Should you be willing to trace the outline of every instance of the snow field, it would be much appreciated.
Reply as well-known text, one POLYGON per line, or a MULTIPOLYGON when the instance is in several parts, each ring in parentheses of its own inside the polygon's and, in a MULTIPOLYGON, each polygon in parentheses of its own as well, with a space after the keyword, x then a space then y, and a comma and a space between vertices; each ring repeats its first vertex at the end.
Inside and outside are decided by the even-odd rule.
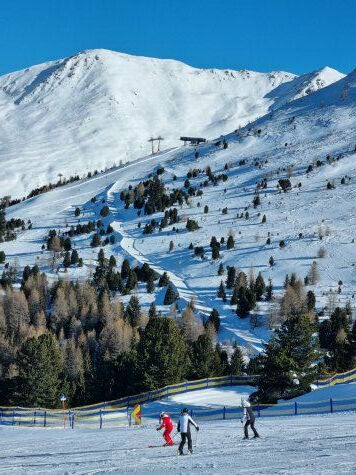
POLYGON ((38 186, 56 182, 60 173, 66 177, 104 169, 120 162, 124 164, 150 152, 148 140, 151 136, 163 135, 165 147, 177 146, 181 135, 191 134, 211 138, 227 133, 257 118, 276 106, 336 81, 345 75, 329 68, 298 77, 293 74, 280 71, 268 73, 243 71, 196 69, 177 61, 132 56, 101 49, 85 51, 70 57, 38 65, 0 77, 0 116, 1 120, 0 137, 0 185, 3 195, 22 196, 38 186), (289 86, 285 89, 280 87, 285 83, 289 86))
POLYGON ((163 437, 152 427, 138 427, 96 430, 46 429, 0 428, 0 473, 9 474, 120 474, 127 473, 146 474, 151 473, 170 474, 174 473, 209 474, 298 474, 302 475, 317 474, 351 474, 356 472, 355 425, 356 421, 356 413, 349 413, 321 416, 309 416, 273 418, 256 422, 256 426, 261 435, 260 439, 243 441, 242 425, 238 420, 230 421, 202 422, 198 436, 193 429, 194 456, 176 457, 176 447, 164 447, 148 448, 148 444, 159 445, 163 444, 163 437))
MULTIPOLYGON (((8 211, 8 218, 15 217, 32 220, 34 229, 19 233, 18 240, 0 245, 11 263, 20 269, 37 262, 51 280, 62 278, 85 281, 94 272, 98 250, 90 247, 92 234, 75 237, 73 242, 85 264, 83 268, 72 268, 66 272, 52 273, 49 264, 50 253, 39 250, 49 229, 54 228, 63 232, 71 225, 98 219, 103 199, 107 200, 111 213, 103 221, 105 226, 111 223, 117 238, 116 244, 105 247, 106 255, 114 254, 119 267, 124 257, 129 257, 132 264, 148 262, 159 274, 166 270, 180 295, 179 308, 183 309, 189 299, 194 298, 198 312, 205 319, 213 307, 220 311, 221 327, 218 338, 224 345, 236 341, 249 356, 261 351, 271 332, 267 321, 273 310, 265 301, 260 302, 255 311, 259 321, 257 327, 252 327, 249 318, 241 319, 237 317, 234 306, 229 305, 230 291, 226 303, 216 297, 217 288, 226 275, 218 276, 217 269, 220 262, 226 267, 232 265, 248 273, 252 268, 256 276, 260 270, 265 280, 272 278, 276 297, 280 296, 285 275, 294 271, 301 279, 307 275, 313 261, 317 261, 321 280, 306 289, 316 292, 318 310, 327 305, 331 289, 335 305, 345 305, 348 300, 355 309, 356 261, 354 203, 356 196, 356 178, 354 133, 356 124, 355 96, 356 74, 352 73, 332 85, 289 104, 260 119, 250 127, 262 130, 257 135, 247 127, 226 137, 230 146, 225 150, 217 149, 212 142, 198 147, 200 157, 195 161, 195 147, 183 147, 166 151, 84 181, 66 186, 11 207, 8 211), (135 209, 125 210, 118 195, 130 185, 136 185, 162 165, 166 170, 162 177, 168 189, 182 187, 189 169, 200 168, 203 173, 189 181, 197 187, 206 179, 205 168, 210 166, 214 174, 226 172, 229 181, 203 187, 203 196, 192 198, 190 204, 178 209, 181 222, 177 225, 178 233, 170 226, 150 235, 143 235, 142 230, 146 222, 152 219, 161 220, 163 213, 138 217, 135 209), (219 261, 212 261, 209 243, 212 236, 227 238, 229 232, 235 236, 235 249, 222 248, 219 261), (286 193, 279 193, 276 187, 279 179, 287 176, 287 167, 292 167, 290 178, 294 187, 286 193), (267 188, 260 190, 261 205, 254 209, 251 205, 256 185, 265 178, 269 181, 267 188), (206 258, 194 258, 188 247, 191 242, 196 246, 203 246, 206 258), (200 230, 188 233, 185 228, 186 217, 198 220, 200 230), (327 154, 343 157, 321 167, 315 167, 316 159, 325 161, 327 154), (76 205, 83 211, 79 219, 73 216, 76 205), (326 182, 335 180, 335 189, 326 190, 326 182), (326 255, 323 259, 317 256, 321 247, 325 248, 326 255), (247 210, 251 219, 236 218, 247 210), (346 174, 350 178, 344 186, 339 182, 346 174), (168 252, 170 239, 174 241, 174 252, 168 252), (314 163, 314 170, 307 174, 306 168, 314 163), (339 281, 343 282, 340 294, 336 293, 339 281), (270 255, 274 257, 275 266, 269 266, 270 255), (96 204, 89 202, 93 196, 99 197, 96 204), (209 206, 209 214, 203 214, 204 205, 209 206), (281 240, 286 242, 285 248, 278 247, 281 240), (246 165, 239 166, 240 160, 246 160, 246 165), (267 223, 260 223, 266 213, 267 223), (272 244, 265 244, 269 234, 272 244), (225 206, 229 213, 221 214, 225 206)), ((136 292, 145 310, 154 299, 159 310, 168 313, 169 307, 163 305, 164 289, 156 289, 156 294, 147 294, 142 284, 136 292)), ((118 296, 125 303, 130 298, 118 296)))

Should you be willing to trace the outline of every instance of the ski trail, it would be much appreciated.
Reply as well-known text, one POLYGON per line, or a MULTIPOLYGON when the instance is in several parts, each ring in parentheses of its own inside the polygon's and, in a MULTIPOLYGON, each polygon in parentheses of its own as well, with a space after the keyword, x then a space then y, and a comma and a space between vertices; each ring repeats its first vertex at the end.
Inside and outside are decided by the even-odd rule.
MULTIPOLYGON (((193 299, 196 309, 205 316, 210 314, 213 308, 207 300, 201 297, 188 285, 184 279, 171 270, 164 268, 147 258, 135 245, 136 238, 132 237, 124 228, 123 222, 119 220, 113 220, 111 224, 117 237, 117 241, 123 251, 142 265, 146 263, 156 272, 160 275, 166 272, 173 286, 181 299, 188 303, 193 299)), ((248 329, 242 329, 236 328, 236 316, 221 315, 221 327, 233 340, 237 340, 238 344, 243 346, 253 353, 260 353, 263 348, 263 340, 257 336, 248 329)), ((114 183, 107 191, 107 201, 111 208, 116 208, 116 200, 115 195, 118 183, 114 183)))

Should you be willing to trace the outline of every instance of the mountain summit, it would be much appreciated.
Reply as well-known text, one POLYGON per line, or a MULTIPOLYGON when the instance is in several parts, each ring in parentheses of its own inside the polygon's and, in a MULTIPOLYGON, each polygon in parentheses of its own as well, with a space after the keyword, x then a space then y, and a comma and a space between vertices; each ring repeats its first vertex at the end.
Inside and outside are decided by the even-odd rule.
POLYGON ((74 56, 36 66, 0 77, 0 157, 1 163, 0 182, 2 193, 20 197, 34 188, 58 180, 58 176, 82 175, 88 172, 133 160, 150 152, 149 138, 159 134, 165 138, 164 147, 178 146, 180 135, 196 135, 212 138, 225 134, 254 120, 296 98, 301 97, 340 79, 343 75, 329 68, 301 76, 281 71, 264 73, 242 70, 197 69, 177 61, 132 56, 107 50, 86 50, 74 56))

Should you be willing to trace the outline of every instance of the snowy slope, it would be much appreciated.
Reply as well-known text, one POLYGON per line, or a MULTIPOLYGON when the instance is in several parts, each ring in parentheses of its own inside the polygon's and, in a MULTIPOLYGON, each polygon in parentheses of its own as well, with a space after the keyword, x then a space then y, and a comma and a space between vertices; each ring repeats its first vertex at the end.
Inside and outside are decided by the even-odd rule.
MULTIPOLYGON (((223 302, 215 296, 221 277, 216 274, 219 263, 236 266, 248 273, 250 268, 273 280, 275 295, 280 294, 285 275, 294 271, 302 278, 307 274, 313 261, 319 262, 320 282, 305 289, 316 292, 318 309, 327 304, 327 293, 342 281, 341 292, 335 296, 335 304, 345 304, 348 299, 354 308, 356 248, 353 240, 356 236, 355 206, 356 190, 355 138, 356 122, 356 71, 336 83, 285 105, 235 133, 225 136, 230 146, 224 151, 210 142, 198 148, 200 155, 195 161, 195 147, 182 147, 144 158, 125 167, 50 192, 10 208, 7 216, 33 220, 33 229, 20 233, 17 241, 0 245, 11 263, 18 264, 20 271, 25 264, 33 265, 35 259, 51 279, 63 278, 86 279, 95 268, 98 249, 90 248, 91 235, 82 235, 73 240, 85 263, 83 268, 70 269, 68 274, 50 272, 48 252, 41 252, 41 245, 50 228, 63 230, 78 223, 73 210, 78 205, 82 210, 81 222, 98 218, 101 204, 91 204, 90 199, 94 196, 107 199, 112 213, 104 220, 105 226, 111 222, 117 237, 117 243, 105 248, 106 255, 115 254, 119 265, 126 255, 134 262, 149 262, 158 273, 168 272, 181 297, 179 303, 180 309, 194 296, 199 313, 206 316, 214 306, 220 311, 222 325, 218 338, 223 342, 237 340, 250 354, 261 350, 270 333, 266 323, 270 310, 264 301, 259 304, 260 327, 252 328, 249 320, 236 317, 235 307, 223 302), (229 181, 203 187, 203 196, 192 198, 189 206, 185 205, 179 210, 178 234, 169 226, 150 235, 141 234, 145 223, 153 218, 161 220, 163 213, 138 217, 135 209, 125 210, 119 196, 121 191, 137 184, 160 166, 166 167, 162 178, 169 189, 182 187, 189 169, 200 168, 203 172, 190 183, 196 187, 207 178, 203 170, 209 165, 214 174, 226 173, 229 181), (209 243, 212 236, 227 238, 229 231, 235 235, 235 249, 228 250, 222 245, 220 261, 212 261, 209 243), (268 187, 260 191, 261 205, 254 209, 251 203, 255 195, 255 186, 266 177, 268 187), (291 174, 292 190, 281 194, 276 187, 280 178, 284 178, 291 174), (201 228, 192 234, 185 230, 185 220, 188 216, 196 220, 201 228), (187 246, 204 246, 206 259, 194 258, 187 246), (320 247, 325 247, 326 257, 318 258, 320 247), (250 215, 249 219, 236 217, 247 210, 250 215), (174 243, 174 252, 167 252, 171 239, 174 243), (270 256, 274 256, 275 264, 272 268, 268 263, 270 256), (334 183, 335 189, 326 189, 327 182, 334 183), (209 206, 209 214, 202 213, 204 205, 209 206), (324 164, 317 168, 315 160, 321 160, 324 164), (278 245, 282 239, 286 245, 282 250, 278 245), (306 173, 308 165, 313 165, 313 171, 306 173), (260 224, 265 213, 268 222, 260 224), (265 244, 269 233, 271 244, 265 244), (335 159, 326 161, 327 154, 335 159), (226 206, 229 213, 221 214, 226 206), (241 160, 247 161, 244 165, 238 165, 241 160), (345 184, 340 182, 346 175, 345 184)), ((148 295, 141 286, 137 293, 144 306, 156 299, 159 309, 168 314, 169 307, 163 305, 163 290, 148 295)))
POLYGON ((164 148, 178 146, 180 135, 196 135, 211 138, 227 133, 263 115, 269 110, 340 79, 344 75, 329 68, 299 78, 292 74, 283 72, 260 73, 246 70, 239 71, 199 70, 176 61, 131 56, 106 50, 89 50, 71 57, 39 65, 0 77, 0 180, 1 196, 21 197, 37 186, 57 181, 59 173, 66 177, 108 167, 136 159, 150 151, 148 140, 151 136, 162 135, 165 139, 164 148))
MULTIPOLYGON (((194 456, 176 457, 176 447, 162 447, 164 442, 161 433, 156 432, 158 414, 164 410, 176 415, 184 405, 195 411, 201 408, 213 408, 225 406, 239 406, 241 397, 251 392, 252 388, 239 386, 194 391, 143 405, 143 425, 138 427, 107 427, 84 429, 78 424, 74 429, 53 429, 0 426, 0 473, 27 474, 53 473, 58 474, 110 473, 115 474, 135 473, 139 474, 156 473, 167 474, 188 472, 192 474, 249 474, 315 474, 356 473, 356 451, 354 441, 354 426, 356 422, 356 414, 352 412, 309 416, 302 415, 277 417, 257 418, 256 426, 261 438, 256 440, 242 441, 242 428, 239 419, 206 421, 197 418, 200 428, 199 435, 193 430, 194 456), (147 412, 153 415, 146 419, 147 412)), ((349 391, 353 384, 315 391, 309 395, 313 400, 328 399, 337 389, 339 398, 354 397, 349 391)), ((175 442, 180 442, 175 428, 172 435, 175 442)), ((173 415, 173 423, 177 424, 177 417, 173 415)), ((303 400, 307 395, 296 400, 303 400)))
POLYGON ((240 421, 214 421, 201 424, 198 438, 193 434, 195 454, 191 456, 176 457, 176 447, 166 447, 147 448, 149 444, 163 445, 163 437, 150 427, 115 428, 111 429, 71 430, 29 429, 14 427, 0 428, 0 473, 25 474, 62 474, 66 473, 79 474, 95 473, 126 474, 130 473, 143 474, 153 473, 166 474, 179 474, 183 473, 200 474, 285 474, 316 475, 351 474, 356 472, 356 452, 354 440, 354 429, 356 417, 354 413, 319 416, 306 416, 274 418, 255 423, 262 437, 256 440, 243 441, 240 421))

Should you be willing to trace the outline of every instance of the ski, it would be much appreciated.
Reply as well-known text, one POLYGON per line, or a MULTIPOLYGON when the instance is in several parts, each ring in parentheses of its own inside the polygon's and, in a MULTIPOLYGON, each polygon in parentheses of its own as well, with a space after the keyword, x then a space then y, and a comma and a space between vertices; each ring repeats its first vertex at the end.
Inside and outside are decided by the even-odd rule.
POLYGON ((178 444, 174 444, 169 446, 167 445, 148 445, 148 448, 157 448, 162 447, 160 448, 164 447, 166 448, 167 447, 173 447, 173 446, 178 444))

